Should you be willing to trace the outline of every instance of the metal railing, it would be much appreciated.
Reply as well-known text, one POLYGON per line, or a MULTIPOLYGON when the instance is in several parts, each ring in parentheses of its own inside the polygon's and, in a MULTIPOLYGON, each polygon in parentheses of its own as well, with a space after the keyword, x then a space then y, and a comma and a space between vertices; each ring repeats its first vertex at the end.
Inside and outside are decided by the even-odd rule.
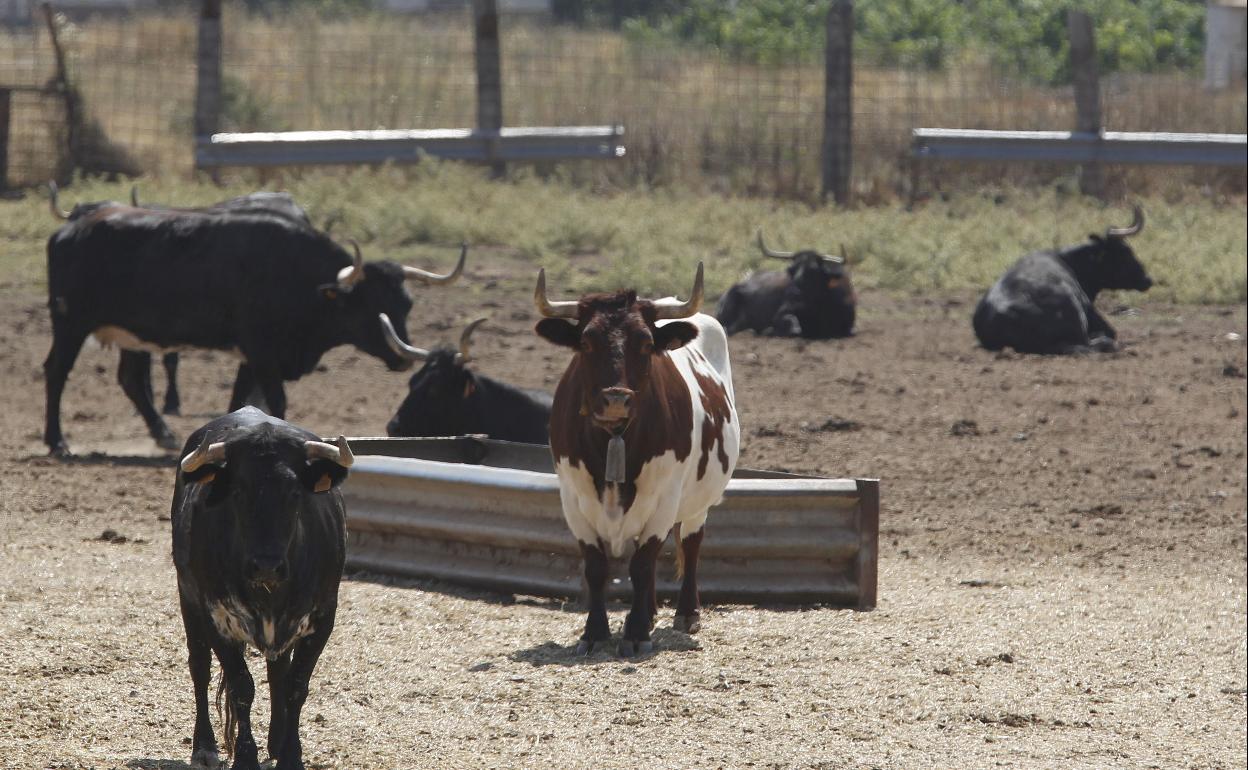
MULTIPOLYGON (((357 458, 344 492, 348 510, 348 565, 358 569, 422 578, 505 592, 571 598, 582 594, 582 568, 579 550, 563 519, 548 448, 472 438, 449 439, 350 439, 357 458)), ((727 489, 723 503, 710 512, 698 570, 702 597, 717 602, 818 603, 866 610, 876 606, 879 495, 877 479, 835 480, 738 469, 727 489)), ((661 559, 658 593, 673 598, 680 588, 671 572, 672 544, 667 542, 661 559)), ((609 594, 622 598, 631 595, 626 570, 615 567, 620 579, 609 583, 609 594)))
POLYGON ((912 131, 912 156, 919 160, 940 160, 1006 162, 1020 161, 1121 164, 1162 164, 1240 166, 1248 165, 1248 134, 1129 132, 1010 131, 934 128, 917 128, 912 131))
POLYGON ((582 159, 610 159, 624 157, 623 126, 605 126, 504 128, 497 132, 468 129, 326 131, 301 131, 246 133, 218 133, 196 140, 195 163, 197 168, 364 164, 417 162, 422 155, 447 159, 481 162, 550 161, 582 159))

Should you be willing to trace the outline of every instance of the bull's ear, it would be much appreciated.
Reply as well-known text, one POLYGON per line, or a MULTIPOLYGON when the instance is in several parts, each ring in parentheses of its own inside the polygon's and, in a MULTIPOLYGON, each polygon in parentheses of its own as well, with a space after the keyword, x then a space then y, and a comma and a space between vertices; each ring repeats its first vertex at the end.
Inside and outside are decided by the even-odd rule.
POLYGON ((656 350, 676 350, 686 345, 698 336, 699 330, 694 324, 682 321, 673 321, 656 328, 654 335, 654 342, 656 350))
POLYGON ((553 344, 579 350, 581 336, 577 329, 577 325, 565 319, 545 318, 537 323, 535 330, 537 334, 553 344))
POLYGON ((347 469, 332 460, 324 459, 317 459, 308 463, 303 470, 301 480, 304 486, 310 491, 316 493, 326 492, 339 485, 347 478, 348 473, 347 469))

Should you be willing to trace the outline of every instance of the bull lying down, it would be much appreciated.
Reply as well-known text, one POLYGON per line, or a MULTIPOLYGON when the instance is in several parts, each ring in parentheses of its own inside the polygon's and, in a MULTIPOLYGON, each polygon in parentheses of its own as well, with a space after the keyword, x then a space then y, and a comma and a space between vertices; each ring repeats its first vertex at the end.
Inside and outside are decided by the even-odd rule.
POLYGON ((192 766, 217 768, 218 749, 209 715, 208 690, 214 653, 224 673, 216 701, 224 713, 224 749, 233 754, 235 770, 258 770, 258 752, 249 718, 255 687, 243 655, 248 644, 265 654, 272 708, 266 749, 281 770, 303 769, 299 722, 313 670, 334 626, 338 591, 345 558, 345 508, 339 488, 354 460, 344 437, 329 445, 310 432, 248 407, 207 423, 189 437, 177 477, 172 507, 173 556, 186 635, 196 711, 192 745, 192 766))
POLYGON ((698 313, 703 291, 703 267, 699 264, 690 301, 639 299, 634 291, 587 295, 578 301, 548 301, 543 270, 539 275, 534 299, 543 317, 535 331, 550 342, 573 350, 573 357, 557 386, 552 409, 550 435, 564 518, 581 547, 590 605, 578 652, 585 655, 611 638, 605 603, 608 555, 620 557, 629 543, 637 544, 628 568, 634 594, 617 652, 626 656, 652 649, 650 635, 658 609, 655 588, 656 557, 670 530, 676 529, 677 574, 682 580, 674 624, 675 629, 694 634, 700 626, 697 566, 708 508, 720 501, 737 462, 740 441, 726 337, 717 320, 698 313))
MULTIPOLYGON (((88 335, 126 350, 150 352, 197 347, 236 352, 242 359, 228 408, 237 409, 257 389, 274 416, 283 417, 287 405, 283 382, 297 379, 313 371, 325 351, 346 343, 380 359, 394 372, 410 368, 410 362, 392 351, 378 318, 383 315, 406 343, 406 319, 413 303, 404 281, 446 285, 460 277, 466 257, 466 245, 453 272, 441 275, 388 261, 364 262, 357 246, 354 257, 326 235, 298 223, 285 214, 261 211, 149 210, 111 204, 66 222, 48 241, 48 280, 53 342, 44 365, 47 403, 44 439, 53 454, 69 454, 60 423, 60 402, 66 380, 88 335)), ((159 445, 176 449, 177 441, 152 404, 150 379, 135 375, 118 379, 159 445)))
POLYGON ((762 335, 814 339, 846 337, 852 334, 856 315, 856 298, 843 247, 840 257, 811 250, 788 252, 774 250, 765 245, 761 229, 758 233, 758 245, 764 256, 789 262, 786 270, 755 273, 730 288, 721 298, 716 311, 717 318, 729 335, 748 329, 762 335))
POLYGON ((477 319, 468 325, 461 335, 458 348, 443 346, 428 351, 405 344, 388 328, 387 339, 396 353, 414 361, 423 361, 425 365, 410 378, 408 394, 387 426, 387 434, 392 437, 415 436, 456 436, 479 434, 500 440, 547 445, 552 398, 548 393, 516 387, 472 371, 467 366, 472 360, 470 345, 472 332, 487 319, 477 319))
POLYGON ((1124 238, 1140 233, 1144 224, 1143 211, 1136 205, 1131 226, 1108 229, 1104 236, 1092 234, 1088 243, 1056 250, 1042 250, 1025 255, 1006 271, 979 301, 971 322, 981 345, 990 351, 1010 347, 1021 353, 1068 354, 1096 351, 1109 352, 1117 349, 1117 332, 1093 305, 1097 296, 1103 289, 1123 289, 1147 291, 1153 282, 1124 238))

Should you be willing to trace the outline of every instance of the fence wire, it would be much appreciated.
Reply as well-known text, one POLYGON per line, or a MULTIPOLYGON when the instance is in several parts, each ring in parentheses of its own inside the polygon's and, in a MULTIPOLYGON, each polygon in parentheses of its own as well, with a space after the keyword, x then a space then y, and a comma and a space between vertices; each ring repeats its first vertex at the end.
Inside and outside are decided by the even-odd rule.
MULTIPOLYGON (((596 167, 592 173, 622 183, 708 187, 728 192, 808 198, 817 194, 823 126, 824 76, 822 51, 761 65, 709 49, 551 23, 525 16, 503 16, 501 27, 504 126, 623 124, 629 153, 622 161, 596 167)), ((335 19, 295 12, 266 19, 227 5, 224 30, 222 130, 346 129, 472 127, 476 109, 472 17, 464 12, 409 15, 373 14, 335 19)), ((77 166, 106 173, 142 171, 189 172, 195 80, 196 12, 189 8, 68 23, 60 27, 71 80, 81 96, 84 124, 67 133, 63 101, 51 89, 15 95, 8 184, 29 184, 65 170, 66 141, 76 141, 77 166)), ((870 51, 856 56, 853 101, 853 187, 859 196, 906 182, 909 133, 913 127, 1067 129, 1075 121, 1072 88, 1024 82, 970 60, 940 72, 872 65, 870 51)), ((1246 132, 1243 84, 1220 91, 1206 91, 1198 73, 1102 77, 1103 122, 1107 130, 1246 132)), ((0 86, 44 87, 52 81, 56 69, 46 29, 0 31, 0 86)), ((1032 172, 1014 168, 1009 176, 1023 180, 1032 172)))

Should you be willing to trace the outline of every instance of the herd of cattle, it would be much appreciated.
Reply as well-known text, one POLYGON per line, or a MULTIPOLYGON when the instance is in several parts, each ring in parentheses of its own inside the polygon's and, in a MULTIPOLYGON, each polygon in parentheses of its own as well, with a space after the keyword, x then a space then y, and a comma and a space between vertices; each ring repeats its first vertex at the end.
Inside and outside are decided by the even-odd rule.
MULTIPOLYGON (((553 395, 514 387, 468 369, 474 320, 454 347, 421 350, 409 340, 405 324, 413 303, 406 281, 444 287, 461 277, 468 251, 465 245, 453 270, 443 275, 384 260, 366 262, 354 242, 350 252, 328 236, 287 193, 257 193, 201 208, 185 209, 105 201, 59 210, 53 187, 52 212, 64 221, 48 242, 48 281, 53 340, 45 365, 47 396, 45 440, 53 455, 69 454, 59 417, 61 395, 78 353, 89 335, 120 348, 118 380, 160 446, 176 447, 175 439, 154 405, 150 353, 163 352, 169 383, 164 412, 176 412, 176 350, 192 347, 231 351, 241 358, 227 414, 194 431, 183 447, 172 506, 173 552, 196 707, 191 763, 216 768, 220 753, 209 715, 208 684, 214 654, 224 672, 216 700, 224 713, 224 747, 241 770, 260 767, 249 716, 255 688, 243 655, 250 644, 267 658, 272 710, 267 750, 281 768, 303 768, 298 727, 313 668, 333 628, 345 552, 345 511, 339 487, 354 459, 345 437, 332 443, 284 421, 284 383, 310 373, 329 349, 349 343, 398 372, 423 361, 386 432, 398 436, 485 434, 504 440, 549 444, 555 462, 564 517, 582 552, 590 605, 577 650, 584 655, 612 639, 604 602, 609 560, 635 545, 628 567, 634 595, 616 652, 628 656, 649 651, 656 617, 655 568, 662 542, 674 531, 680 588, 673 628, 691 634, 701 625, 696 570, 708 509, 719 501, 737 463, 741 439, 726 336, 748 329, 764 335, 822 339, 852 335, 857 301, 845 254, 775 251, 757 238, 764 256, 787 262, 785 270, 754 274, 722 295, 715 318, 702 313, 704 270, 699 263, 688 300, 639 298, 634 291, 590 294, 576 300, 550 300, 541 270, 535 288, 538 336, 569 351, 570 361, 553 395)), ((1144 226, 1138 206, 1132 223, 1074 247, 1025 255, 987 292, 974 313, 973 327, 984 348, 1055 354, 1115 348, 1115 333, 1092 302, 1106 288, 1147 289, 1151 282, 1125 240, 1144 226)))

